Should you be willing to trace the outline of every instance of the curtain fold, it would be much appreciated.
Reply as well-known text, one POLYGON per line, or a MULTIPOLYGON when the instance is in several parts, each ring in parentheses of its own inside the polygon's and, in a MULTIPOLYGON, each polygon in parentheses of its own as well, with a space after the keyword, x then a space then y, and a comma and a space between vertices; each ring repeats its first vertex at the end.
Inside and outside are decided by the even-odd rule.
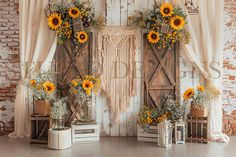
MULTIPOLYGON (((189 31, 192 38, 190 44, 186 45, 181 43, 181 51, 184 58, 195 66, 202 74, 206 78, 207 82, 213 85, 222 91, 222 72, 223 74, 222 65, 223 59, 222 55, 223 51, 223 17, 224 1, 220 0, 198 0, 193 2, 199 7, 199 11, 197 15, 188 15, 188 23, 185 28, 189 31)), ((228 136, 222 133, 222 94, 218 99, 212 100, 210 102, 208 121, 209 123, 208 127, 209 133, 209 138, 211 141, 224 142, 228 142, 229 140, 228 136)), ((173 2, 181 6, 184 6, 185 2, 184 0, 173 0, 173 2)))
POLYGON ((15 102, 14 121, 15 127, 13 133, 9 134, 9 138, 21 138, 29 135, 29 117, 31 112, 29 109, 29 101, 27 89, 23 84, 24 80, 28 73, 29 69, 33 70, 37 67, 38 68, 43 63, 45 69, 48 69, 52 60, 52 56, 54 55, 56 47, 56 40, 55 33, 48 28, 47 23, 47 18, 44 12, 44 8, 48 5, 48 0, 19 0, 19 22, 20 44, 20 52, 21 74, 21 79, 18 84, 15 102))

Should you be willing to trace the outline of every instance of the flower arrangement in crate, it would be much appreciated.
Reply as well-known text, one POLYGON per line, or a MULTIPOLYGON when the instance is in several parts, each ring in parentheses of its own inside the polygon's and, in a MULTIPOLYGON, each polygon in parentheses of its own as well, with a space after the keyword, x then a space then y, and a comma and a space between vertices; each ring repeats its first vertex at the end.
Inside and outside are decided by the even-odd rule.
POLYGON ((64 128, 64 117, 68 112, 67 107, 67 103, 68 97, 63 97, 61 98, 57 98, 56 100, 52 101, 51 115, 53 123, 52 128, 55 130, 63 130, 64 128))
POLYGON ((220 94, 220 91, 215 87, 211 85, 206 86, 206 87, 202 85, 198 85, 196 89, 192 88, 190 88, 186 89, 183 95, 183 97, 184 103, 188 104, 188 102, 191 102, 190 110, 190 114, 193 116, 201 117, 205 117, 209 114, 208 113, 209 100, 216 98, 218 98, 220 94))
POLYGON ((82 44, 86 42, 89 38, 89 36, 88 32, 90 32, 92 27, 97 28, 95 29, 100 29, 104 26, 104 21, 102 17, 95 18, 94 10, 90 7, 89 6, 87 2, 81 2, 80 0, 76 0, 71 2, 57 1, 51 4, 48 5, 51 6, 45 9, 46 14, 48 17, 48 26, 51 30, 55 31, 58 39, 58 43, 61 44, 65 43, 66 40, 71 40, 76 44, 82 44))
POLYGON ((146 107, 142 108, 138 114, 138 123, 140 127, 144 128, 148 128, 149 126, 156 125, 166 120, 170 120, 173 123, 181 119, 183 119, 185 113, 186 107, 186 105, 181 105, 178 99, 175 99, 171 96, 167 96, 166 99, 165 103, 161 104, 162 105, 157 105, 157 107, 153 108, 145 106, 146 107))
POLYGON ((95 77, 91 75, 87 75, 81 78, 78 78, 71 80, 70 85, 70 90, 71 94, 75 96, 75 98, 74 102, 78 104, 79 105, 79 109, 80 121, 84 122, 88 122, 92 121, 91 116, 91 110, 92 98, 92 94, 95 93, 95 94, 99 91, 101 83, 100 79, 95 77))
MULTIPOLYGON (((141 109, 138 115, 138 122, 139 126, 143 129, 138 129, 138 139, 140 139, 140 141, 149 141, 160 142, 166 141, 166 138, 170 138, 171 140, 172 135, 172 131, 173 125, 170 123, 175 123, 184 118, 185 111, 186 107, 185 105, 181 105, 179 101, 175 99, 171 96, 167 96, 166 99, 165 103, 161 104, 162 105, 157 105, 157 107, 149 107, 145 106, 145 107, 141 109), (169 133, 166 132, 167 129, 169 133), (148 129, 151 128, 153 129, 148 129)), ((167 145, 167 142, 163 142, 166 143, 167 145)))
POLYGON ((31 72, 25 81, 26 86, 28 86, 33 91, 34 103, 34 113, 36 114, 45 115, 49 115, 50 113, 50 99, 51 101, 54 97, 54 93, 56 89, 56 87, 54 83, 54 78, 51 72, 31 72))
POLYGON ((147 40, 151 43, 156 45, 158 49, 167 48, 171 46, 171 44, 173 44, 179 41, 183 41, 184 43, 188 44, 190 40, 190 35, 184 28, 185 24, 187 23, 186 20, 186 15, 185 11, 181 7, 172 5, 173 4, 167 3, 159 3, 155 4, 152 10, 148 12, 144 13, 139 11, 137 16, 135 16, 129 17, 130 21, 131 21, 131 25, 139 27, 146 29, 150 30, 149 31, 147 35, 147 40))

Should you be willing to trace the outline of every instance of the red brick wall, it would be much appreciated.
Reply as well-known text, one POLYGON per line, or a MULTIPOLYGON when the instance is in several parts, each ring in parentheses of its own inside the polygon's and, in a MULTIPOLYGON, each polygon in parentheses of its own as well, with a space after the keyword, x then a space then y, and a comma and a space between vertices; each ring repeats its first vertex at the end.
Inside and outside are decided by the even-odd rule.
POLYGON ((0 135, 5 134, 13 130, 13 120, 14 102, 16 90, 16 86, 18 81, 20 77, 19 50, 19 31, 18 26, 19 22, 18 15, 16 11, 15 0, 0 0, 0 135))
POLYGON ((225 113, 223 117, 223 124, 224 122, 223 130, 226 134, 231 135, 236 135, 236 34, 236 0, 224 0, 225 2, 225 10, 224 21, 225 25, 224 36, 224 44, 225 42, 224 51, 224 68, 223 66, 224 71, 223 84, 224 85, 223 92, 224 98, 223 96, 223 101, 224 109, 225 113))

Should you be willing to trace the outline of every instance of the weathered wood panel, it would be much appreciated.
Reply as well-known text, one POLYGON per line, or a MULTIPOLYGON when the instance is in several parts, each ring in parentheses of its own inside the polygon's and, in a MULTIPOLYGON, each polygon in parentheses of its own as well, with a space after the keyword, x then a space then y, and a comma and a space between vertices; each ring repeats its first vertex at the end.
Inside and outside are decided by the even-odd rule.
POLYGON ((145 39, 143 45, 144 43, 144 91, 145 101, 144 99, 145 104, 154 107, 164 103, 166 100, 166 96, 168 95, 172 95, 174 96, 179 93, 178 89, 179 81, 179 44, 175 44, 170 47, 171 48, 162 49, 158 49, 155 45, 148 42, 147 37, 146 39, 147 34, 144 34, 143 39, 145 39))
MULTIPOLYGON (((71 80, 77 77, 81 78, 82 76, 86 75, 91 74, 92 70, 92 40, 93 38, 92 33, 90 33, 88 42, 84 44, 77 45, 72 41, 68 41, 62 45, 58 46, 58 48, 56 54, 56 66, 57 82, 57 86, 59 93, 57 93, 61 96, 70 96, 69 91, 69 84, 71 80)), ((67 117, 66 118, 66 125, 69 126, 74 119, 79 116, 77 113, 77 105, 73 103, 73 99, 70 98, 68 102, 69 109, 69 113, 67 117)))

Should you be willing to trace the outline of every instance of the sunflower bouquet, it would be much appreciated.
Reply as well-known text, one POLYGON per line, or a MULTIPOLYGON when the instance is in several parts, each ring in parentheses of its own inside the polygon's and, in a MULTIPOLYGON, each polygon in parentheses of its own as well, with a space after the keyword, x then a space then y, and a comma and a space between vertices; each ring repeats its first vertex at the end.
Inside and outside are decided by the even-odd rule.
POLYGON ((100 79, 96 78, 95 77, 90 75, 86 75, 80 79, 78 78, 71 80, 70 85, 70 92, 74 97, 74 103, 78 104, 79 106, 79 111, 78 111, 80 115, 80 121, 87 121, 85 122, 91 121, 91 113, 90 108, 92 101, 92 93, 94 93, 96 94, 100 88, 100 79))
POLYGON ((194 107, 202 110, 207 107, 207 100, 209 100, 208 92, 206 91, 205 86, 201 85, 198 85, 196 89, 192 88, 188 88, 184 93, 183 95, 183 99, 185 103, 191 101, 191 104, 195 106, 194 107))
POLYGON ((155 4, 153 9, 150 11, 146 13, 138 12, 137 16, 130 17, 131 25, 137 26, 142 28, 149 29, 149 31, 147 35, 147 38, 149 42, 156 45, 159 49, 171 47, 169 46, 179 41, 182 41, 187 44, 190 40, 190 35, 184 28, 184 27, 186 23, 186 15, 184 11, 181 7, 175 6, 169 3, 161 3, 163 4, 158 3, 160 4, 155 4))
POLYGON ((156 125, 157 123, 157 115, 156 117, 157 113, 156 110, 147 106, 145 106, 139 111, 138 116, 138 122, 139 126, 143 128, 147 128, 151 125, 156 125))
POLYGON ((49 100, 53 99, 53 93, 55 92, 56 88, 54 83, 54 79, 52 74, 48 72, 34 72, 36 73, 31 73, 27 79, 25 81, 26 86, 27 86, 33 90, 33 95, 36 100, 49 100))
POLYGON ((185 105, 181 105, 178 100, 176 100, 171 96, 167 96, 166 99, 167 99, 164 104, 158 105, 157 107, 153 108, 147 107, 146 105, 143 109, 142 108, 138 114, 138 123, 142 128, 146 128, 150 126, 151 125, 157 125, 157 124, 166 120, 170 120, 173 123, 183 118, 185 113, 186 107, 185 105))
POLYGON ((186 89, 183 95, 183 99, 185 103, 191 101, 191 104, 195 106, 197 108, 202 110, 207 107, 208 107, 208 101, 211 99, 217 98, 220 94, 219 90, 216 87, 209 85, 208 86, 198 85, 196 89, 192 88, 190 88, 186 89))
POLYGON ((103 19, 99 17, 100 18, 95 18, 94 10, 85 2, 81 2, 78 0, 76 0, 71 2, 57 1, 51 4, 50 4, 48 16, 48 26, 51 30, 55 31, 58 38, 58 42, 59 44, 63 44, 66 40, 72 40, 74 43, 78 44, 82 44, 86 42, 89 38, 89 34, 88 33, 92 27, 102 28, 103 26, 103 19))
POLYGON ((76 79, 78 78, 71 80, 70 85, 70 89, 71 93, 76 95, 77 94, 81 93, 81 92, 87 96, 91 96, 91 94, 92 92, 97 93, 100 87, 100 79, 93 77, 95 76, 89 75, 84 76, 82 79, 76 79))

